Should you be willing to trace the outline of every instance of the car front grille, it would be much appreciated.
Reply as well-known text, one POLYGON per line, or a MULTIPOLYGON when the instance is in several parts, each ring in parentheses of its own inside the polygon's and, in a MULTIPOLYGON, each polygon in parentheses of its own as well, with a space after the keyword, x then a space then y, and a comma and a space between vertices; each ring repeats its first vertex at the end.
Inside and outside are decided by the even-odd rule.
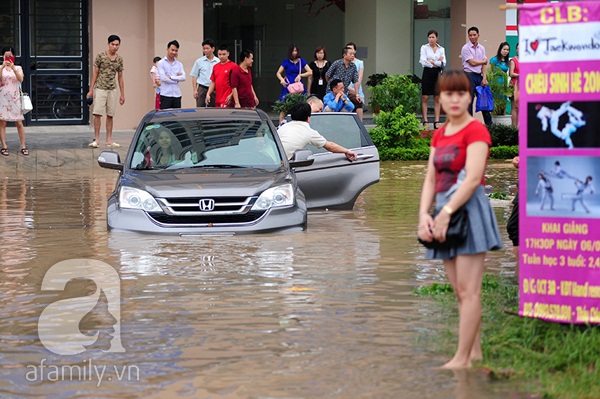
POLYGON ((257 198, 254 196, 250 197, 213 197, 209 198, 201 197, 187 197, 157 198, 165 213, 149 213, 150 217, 159 223, 173 225, 213 225, 251 223, 257 220, 265 213, 264 211, 254 212, 250 211, 257 198), (203 203, 210 203, 210 210, 202 206, 203 203))
POLYGON ((213 215, 191 216, 181 216, 167 215, 163 213, 149 213, 149 216, 157 222, 163 224, 196 225, 211 225, 232 224, 251 223, 259 219, 264 214, 264 210, 260 212, 251 212, 239 215, 213 215))

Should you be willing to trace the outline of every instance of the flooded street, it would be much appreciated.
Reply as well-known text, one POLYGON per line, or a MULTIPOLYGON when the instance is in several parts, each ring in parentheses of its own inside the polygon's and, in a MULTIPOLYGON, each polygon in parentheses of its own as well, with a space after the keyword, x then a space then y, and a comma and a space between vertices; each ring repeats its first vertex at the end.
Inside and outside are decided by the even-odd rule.
MULTIPOLYGON (((114 186, 116 173, 99 169, 9 176, 0 182, 1 283, 0 288, 0 398, 438 398, 520 398, 514 382, 491 382, 478 371, 450 372, 435 369, 451 356, 440 351, 439 341, 449 325, 456 330, 455 316, 443 313, 439 302, 414 295, 414 287, 446 281, 441 262, 424 260, 424 249, 416 241, 417 210, 425 163, 382 163, 381 181, 361 195, 353 211, 310 211, 307 231, 300 233, 237 236, 171 237, 106 232, 106 201, 114 186), (120 337, 125 353, 109 351, 117 320, 108 310, 110 303, 105 294, 79 324, 82 333, 99 338, 81 354, 57 355, 43 346, 38 335, 38 321, 44 309, 57 301, 94 294, 95 284, 83 279, 71 280, 64 291, 41 290, 45 273, 57 262, 82 258, 93 259, 113 266, 120 278, 120 337)), ((506 205, 495 208, 506 247, 489 255, 487 273, 513 275, 515 264, 505 227, 506 205)), ((508 162, 489 166, 486 180, 498 191, 505 192, 516 183, 517 173, 508 162)))

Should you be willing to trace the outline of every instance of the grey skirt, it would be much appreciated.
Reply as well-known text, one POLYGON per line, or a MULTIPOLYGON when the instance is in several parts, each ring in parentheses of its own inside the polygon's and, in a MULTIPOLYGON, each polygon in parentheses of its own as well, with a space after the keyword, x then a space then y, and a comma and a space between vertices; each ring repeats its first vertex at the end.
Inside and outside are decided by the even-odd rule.
MULTIPOLYGON (((502 243, 496 218, 488 198, 485 194, 483 185, 479 185, 465 206, 467 210, 469 222, 469 232, 466 242, 460 246, 444 250, 431 249, 427 249, 425 257, 428 259, 452 259, 459 255, 469 255, 481 253, 502 248, 502 243)), ((440 210, 449 200, 445 192, 436 194, 436 210, 440 210)))

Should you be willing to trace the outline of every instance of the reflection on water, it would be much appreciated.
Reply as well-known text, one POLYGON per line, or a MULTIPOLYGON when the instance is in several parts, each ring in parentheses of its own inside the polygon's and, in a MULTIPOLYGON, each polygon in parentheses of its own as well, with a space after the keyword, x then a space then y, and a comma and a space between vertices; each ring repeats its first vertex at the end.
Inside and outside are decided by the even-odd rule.
MULTIPOLYGON (((477 372, 454 373, 434 369, 448 357, 436 348, 436 333, 445 330, 450 316, 441 314, 437 303, 413 295, 412 290, 419 285, 445 280, 442 264, 423 259, 424 250, 416 242, 417 213, 424 163, 384 163, 380 182, 363 193, 353 211, 310 212, 308 232, 242 236, 168 237, 106 232, 105 217, 106 200, 114 185, 115 173, 106 171, 75 178, 61 176, 3 180, 0 195, 0 238, 2 242, 2 280, 0 294, 3 328, 0 339, 0 397, 95 398, 326 398, 494 398, 519 397, 509 385, 489 382, 477 372), (98 259, 115 267, 121 277, 121 339, 126 353, 105 353, 115 323, 104 295, 93 310, 80 321, 80 331, 91 336, 98 334, 99 340, 80 355, 56 356, 40 344, 36 323, 43 310, 60 299, 94 294, 96 285, 89 280, 73 279, 67 292, 40 290, 45 272, 58 261, 79 258, 98 259), (85 378, 68 378, 68 371, 81 370, 85 378), (95 370, 105 370, 102 379, 95 370), (50 376, 49 370, 62 370, 50 376)), ((514 273, 515 260, 503 227, 506 249, 489 255, 490 273, 514 273)), ((489 167, 488 181, 498 191, 507 191, 516 180, 516 171, 503 165, 489 167)), ((495 209, 502 227, 509 208, 505 205, 495 209)))

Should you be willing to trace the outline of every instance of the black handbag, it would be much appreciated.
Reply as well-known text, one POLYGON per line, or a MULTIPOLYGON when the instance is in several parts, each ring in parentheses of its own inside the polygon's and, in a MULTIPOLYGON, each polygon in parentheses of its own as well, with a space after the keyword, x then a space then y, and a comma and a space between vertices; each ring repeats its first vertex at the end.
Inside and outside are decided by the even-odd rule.
MULTIPOLYGON (((466 208, 463 206, 457 210, 451 215, 446 235, 446 239, 443 243, 435 240, 435 239, 430 242, 423 241, 418 237, 418 241, 427 248, 432 249, 444 250, 462 245, 466 241, 468 232, 468 214, 466 208)), ((438 212, 435 212, 431 215, 434 219, 438 212)))

